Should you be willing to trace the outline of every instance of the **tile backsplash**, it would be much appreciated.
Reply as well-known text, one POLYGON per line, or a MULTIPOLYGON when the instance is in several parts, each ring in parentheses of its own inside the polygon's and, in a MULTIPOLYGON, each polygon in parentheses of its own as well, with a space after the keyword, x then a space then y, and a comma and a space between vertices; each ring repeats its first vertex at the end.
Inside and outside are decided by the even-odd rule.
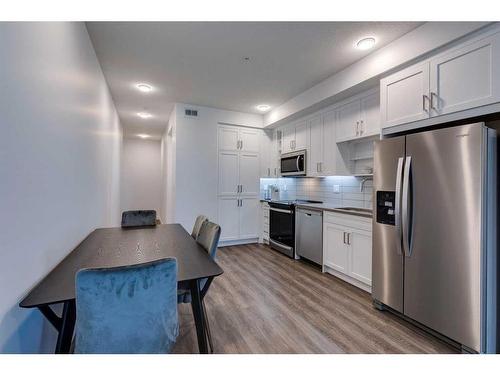
POLYGON ((348 206, 366 208, 372 208, 372 201, 373 185, 371 180, 366 181, 362 192, 360 192, 360 185, 363 178, 348 176, 328 176, 330 177, 312 178, 262 178, 260 181, 260 192, 261 198, 265 198, 265 191, 269 185, 274 185, 278 186, 280 193, 280 199, 285 200, 301 199, 318 200, 330 204, 341 206, 348 206))

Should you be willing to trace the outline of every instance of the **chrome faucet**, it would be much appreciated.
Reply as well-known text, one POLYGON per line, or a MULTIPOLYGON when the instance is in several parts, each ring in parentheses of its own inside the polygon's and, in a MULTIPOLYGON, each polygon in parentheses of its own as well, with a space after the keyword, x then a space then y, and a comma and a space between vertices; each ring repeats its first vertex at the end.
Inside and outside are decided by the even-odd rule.
POLYGON ((363 192, 365 183, 370 180, 373 180, 373 177, 372 176, 368 176, 366 177, 365 177, 361 180, 360 185, 360 192, 363 192))

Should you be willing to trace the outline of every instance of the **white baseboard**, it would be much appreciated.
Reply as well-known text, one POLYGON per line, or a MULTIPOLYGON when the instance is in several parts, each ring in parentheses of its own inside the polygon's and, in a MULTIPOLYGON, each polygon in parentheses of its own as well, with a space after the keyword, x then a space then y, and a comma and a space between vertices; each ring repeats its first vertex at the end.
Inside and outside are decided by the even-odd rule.
POLYGON ((231 246, 238 245, 249 244, 253 243, 257 243, 259 242, 259 238, 257 236, 256 238, 237 240, 231 240, 223 241, 219 242, 218 248, 219 247, 231 246))
POLYGON ((360 281, 342 273, 335 270, 324 264, 323 268, 323 272, 326 272, 332 275, 337 277, 342 280, 355 286, 371 294, 372 288, 368 285, 360 281))

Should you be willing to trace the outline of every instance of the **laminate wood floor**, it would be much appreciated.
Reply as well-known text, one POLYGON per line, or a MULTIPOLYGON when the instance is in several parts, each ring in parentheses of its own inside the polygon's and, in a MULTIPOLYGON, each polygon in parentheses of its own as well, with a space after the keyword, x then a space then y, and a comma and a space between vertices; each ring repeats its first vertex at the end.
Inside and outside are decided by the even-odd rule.
MULTIPOLYGON (((322 274, 318 268, 301 261, 292 260, 264 245, 253 244, 219 248, 216 259, 224 270, 224 274, 214 280, 205 301, 216 353, 455 353, 455 349, 427 333, 388 312, 381 312, 373 308, 371 298, 369 294, 329 274, 322 274)), ((174 349, 174 353, 197 353, 196 333, 190 305, 184 304, 179 306, 180 334, 174 349)))

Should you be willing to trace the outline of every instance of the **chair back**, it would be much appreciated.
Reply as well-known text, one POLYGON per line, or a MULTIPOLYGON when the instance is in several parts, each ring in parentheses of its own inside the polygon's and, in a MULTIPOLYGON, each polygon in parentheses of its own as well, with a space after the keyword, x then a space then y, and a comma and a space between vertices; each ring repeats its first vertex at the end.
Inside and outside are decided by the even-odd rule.
POLYGON ((122 213, 122 217, 121 226, 124 227, 135 227, 148 226, 152 226, 156 225, 156 210, 136 210, 134 211, 126 211, 122 213))
POLYGON ((196 241, 203 223, 209 219, 207 217, 203 215, 200 215, 196 218, 191 235, 196 241))
POLYGON ((221 231, 221 227, 218 225, 207 220, 202 224, 199 235, 198 234, 197 242, 209 253, 212 258, 215 258, 216 253, 221 231))
POLYGON ((83 269, 76 274, 76 326, 75 353, 167 353, 171 351, 179 332, 177 305, 177 262, 174 257, 145 264, 121 267, 94 269, 83 269))

